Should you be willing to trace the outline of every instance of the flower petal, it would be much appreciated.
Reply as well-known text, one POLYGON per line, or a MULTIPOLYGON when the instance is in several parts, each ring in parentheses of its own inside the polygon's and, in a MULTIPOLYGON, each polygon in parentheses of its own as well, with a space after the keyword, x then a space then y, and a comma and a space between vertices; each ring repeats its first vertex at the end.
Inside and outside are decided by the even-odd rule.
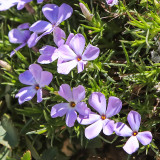
POLYGON ((100 131, 101 132, 103 126, 103 122, 101 119, 97 121, 86 128, 85 129, 85 137, 88 139, 92 139, 99 135, 100 131))
POLYGON ((24 84, 28 85, 32 85, 36 84, 35 78, 33 77, 32 73, 28 70, 24 72, 19 75, 19 81, 24 84))
POLYGON ((104 134, 109 136, 109 135, 113 134, 114 130, 115 124, 113 120, 105 119, 103 122, 103 132, 104 134))
POLYGON ((16 28, 19 29, 29 29, 30 25, 29 23, 24 23, 20 25, 16 28))
POLYGON ((28 0, 24 1, 22 0, 18 2, 17 6, 17 10, 20 10, 24 8, 25 4, 33 0, 28 0))
POLYGON ((116 123, 114 130, 117 135, 120 136, 126 137, 131 136, 132 136, 132 132, 133 132, 127 125, 121 122, 117 122, 119 123, 116 123))
POLYGON ((137 136, 136 136, 139 141, 144 145, 148 145, 152 140, 152 133, 148 131, 143 131, 145 132, 138 132, 137 136))
POLYGON ((71 61, 58 64, 57 72, 63 74, 68 74, 72 69, 76 67, 77 63, 78 63, 77 60, 71 60, 71 61))
POLYGON ((37 94, 37 103, 39 103, 43 100, 42 97, 42 89, 38 89, 37 94))
POLYGON ((34 47, 36 44, 37 43, 36 40, 38 36, 36 32, 34 32, 34 34, 33 32, 27 42, 29 48, 34 47))
POLYGON ((70 33, 67 39, 65 44, 69 46, 70 48, 70 43, 71 39, 75 36, 74 35, 73 33, 70 33))
MULTIPOLYGON (((81 102, 77 104, 75 108, 78 113, 84 116, 89 116, 90 110, 87 106, 87 104, 83 102, 81 102)), ((74 94, 73 93, 73 95, 74 95, 74 94)))
POLYGON ((112 7, 113 5, 117 5, 118 4, 118 0, 108 0, 106 1, 109 6, 112 7))
POLYGON ((11 32, 10 30, 8 34, 9 40, 11 43, 23 43, 27 42, 27 41, 30 36, 30 31, 28 30, 22 30, 16 29, 12 29, 11 32))
POLYGON ((139 147, 139 143, 136 137, 137 136, 131 136, 123 147, 124 150, 129 154, 131 154, 137 151, 139 147))
POLYGON ((55 29, 53 31, 54 40, 55 44, 59 47, 64 44, 65 40, 64 40, 66 37, 65 32, 61 29, 59 27, 55 27, 55 29))
POLYGON ((51 27, 52 29, 52 24, 46 21, 40 20, 31 25, 32 26, 28 29, 31 30, 29 31, 36 32, 37 34, 40 33, 44 32, 50 29, 51 27))
POLYGON ((29 86, 31 87, 25 87, 19 90, 18 95, 17 93, 15 97, 18 98, 20 99, 18 99, 19 103, 20 104, 25 103, 23 102, 28 101, 32 99, 36 93, 36 91, 33 86, 29 86))
POLYGON ((77 103, 81 101, 85 98, 85 88, 81 85, 78 86, 73 88, 72 93, 73 91, 73 101, 77 103))
POLYGON ((57 50, 60 52, 60 56, 63 60, 64 61, 66 62, 72 60, 76 59, 77 55, 72 51, 68 45, 63 45, 57 50))
POLYGON ((52 118, 61 117, 65 115, 69 107, 69 103, 59 103, 61 104, 57 104, 52 107, 51 112, 51 116, 52 118))
POLYGON ((62 84, 60 87, 59 91, 58 92, 59 95, 68 101, 68 102, 73 101, 72 92, 70 86, 67 84, 62 84))
POLYGON ((29 66, 29 70, 32 74, 38 84, 40 84, 41 79, 41 75, 42 69, 40 65, 36 64, 32 64, 29 66))
POLYGON ((57 21, 58 17, 59 7, 57 5, 53 4, 47 4, 43 6, 42 11, 44 15, 52 24, 53 25, 55 25, 57 21))
POLYGON ((27 43, 22 43, 22 44, 18 46, 18 47, 14 49, 15 50, 10 53, 10 57, 12 57, 19 49, 23 48, 26 44, 27 43))
POLYGON ((37 0, 37 3, 42 3, 44 1, 42 0, 37 0))
POLYGON ((77 118, 77 114, 75 110, 72 109, 68 111, 66 115, 66 124, 69 128, 70 127, 74 126, 74 124, 77 118))
POLYGON ((47 45, 43 47, 39 50, 40 54, 53 54, 57 48, 56 47, 52 47, 52 46, 47 45))
POLYGON ((83 35, 81 34, 77 34, 71 39, 70 44, 70 46, 76 54, 76 55, 81 56, 85 46, 85 39, 83 35))
POLYGON ((92 46, 94 45, 89 44, 86 48, 82 56, 82 60, 87 60, 87 61, 96 59, 99 55, 100 51, 98 47, 92 46))
POLYGON ((7 10, 13 6, 17 4, 18 4, 19 0, 7 0, 7 2, 6 4, 6 0, 1 0, 0 3, 0 11, 3 11, 7 10))
POLYGON ((52 54, 44 54, 40 55, 40 56, 37 61, 39 63, 43 64, 47 64, 51 63, 57 59, 58 57, 58 53, 56 52, 52 54))
POLYGON ((80 115, 79 116, 77 119, 78 122, 83 125, 88 125, 93 123, 101 119, 100 115, 94 113, 90 113, 87 118, 85 118, 80 115))
POLYGON ((38 51, 43 55, 40 56, 37 61, 39 62, 37 63, 46 64, 51 63, 52 62, 58 58, 59 56, 58 51, 57 53, 57 48, 47 45, 43 47, 38 51))
POLYGON ((54 29, 55 28, 49 28, 49 29, 36 38, 35 44, 36 43, 44 36, 51 33, 54 29))
POLYGON ((107 118, 111 117, 119 113, 122 107, 122 103, 120 99, 116 97, 112 96, 110 97, 109 97, 107 110, 106 113, 107 118))
POLYGON ((83 60, 79 61, 77 66, 78 72, 79 73, 83 71, 84 69, 85 64, 87 64, 87 61, 81 61, 83 60))
POLYGON ((137 131, 138 132, 140 126, 141 118, 140 114, 138 112, 134 111, 130 111, 127 117, 127 119, 133 131, 137 131))
POLYGON ((104 95, 102 93, 98 92, 94 92, 90 95, 89 99, 89 103, 98 113, 99 111, 100 116, 101 115, 105 114, 106 110, 106 99, 104 95))
POLYGON ((67 19, 72 15, 73 11, 72 7, 67 4, 63 3, 59 8, 58 17, 57 21, 57 25, 58 25, 63 21, 67 19))
POLYGON ((50 72, 46 71, 42 71, 41 74, 41 79, 39 84, 41 88, 42 87, 48 86, 51 82, 53 78, 53 76, 50 72))

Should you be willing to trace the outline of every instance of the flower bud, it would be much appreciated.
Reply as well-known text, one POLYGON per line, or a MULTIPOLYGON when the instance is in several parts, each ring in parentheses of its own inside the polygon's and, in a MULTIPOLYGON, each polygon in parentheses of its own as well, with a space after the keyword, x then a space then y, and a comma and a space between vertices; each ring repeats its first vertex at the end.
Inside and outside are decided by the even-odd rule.
POLYGON ((5 70, 11 71, 11 66, 6 62, 2 60, 0 60, 0 65, 1 67, 7 69, 5 70))
POLYGON ((86 18, 88 21, 92 21, 93 16, 83 3, 79 3, 81 10, 83 14, 86 18))

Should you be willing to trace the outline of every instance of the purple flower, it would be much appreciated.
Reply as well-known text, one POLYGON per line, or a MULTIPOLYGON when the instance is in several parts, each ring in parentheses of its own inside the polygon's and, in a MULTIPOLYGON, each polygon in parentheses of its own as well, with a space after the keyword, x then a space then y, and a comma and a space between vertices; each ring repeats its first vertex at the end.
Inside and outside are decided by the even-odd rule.
MULTIPOLYGON (((0 0, 0 11, 4 11, 7 10, 15 5, 17 5, 17 10, 20 10, 24 8, 25 4, 30 2, 33 0, 0 0)), ((44 1, 42 0, 37 0, 37 3, 41 3, 44 1)))
POLYGON ((58 73, 64 74, 68 74, 73 68, 77 66, 78 72, 79 73, 83 71, 84 70, 84 66, 89 60, 93 60, 97 58, 99 55, 100 50, 99 49, 98 47, 93 46, 90 44, 85 48, 85 40, 84 36, 81 34, 77 34, 70 40, 69 45, 70 46, 66 45, 62 45, 59 49, 60 54, 60 58, 58 60, 58 73), (85 49, 84 51, 84 47, 85 49))
POLYGON ((50 22, 45 21, 41 20, 40 20, 36 22, 30 27, 30 31, 32 31, 38 33, 44 33, 42 34, 38 37, 37 36, 36 43, 44 36, 51 33, 60 23, 67 19, 71 16, 73 11, 72 7, 71 7, 68 5, 64 3, 59 7, 57 5, 53 4, 45 4, 47 5, 43 6, 42 11, 44 15, 50 22))
MULTIPOLYGON (((46 64, 50 63, 54 61, 58 58, 59 58, 59 53, 57 48, 56 47, 52 47, 52 46, 47 45, 43 47, 39 50, 39 51, 41 55, 40 56, 38 59, 38 63, 45 64, 46 64)), ((67 39, 66 42, 66 43, 65 42, 65 40, 64 40, 66 37, 65 32, 61 29, 58 27, 56 27, 53 32, 54 37, 54 41, 57 46, 58 47, 59 47, 64 44, 64 43, 67 44, 69 45, 69 43, 71 39, 74 35, 75 34, 71 33, 70 34, 67 39)))
POLYGON ((98 92, 93 92, 89 98, 89 103, 99 114, 94 113, 90 113, 88 118, 78 117, 77 120, 80 124, 85 125, 87 125, 92 124, 85 129, 85 134, 86 138, 91 139, 96 138, 94 137, 98 136, 102 129, 103 129, 103 133, 106 135, 110 135, 113 133, 115 125, 114 121, 109 119, 111 117, 119 113, 122 107, 122 103, 120 99, 116 97, 111 96, 110 98, 109 96, 107 111, 106 108, 106 101, 105 97, 102 93, 98 92))
POLYGON ((148 145, 152 140, 152 136, 151 132, 147 131, 142 132, 138 132, 140 126, 141 118, 140 114, 138 112, 134 111, 130 111, 130 113, 128 115, 127 119, 131 128, 131 129, 125 124, 121 122, 119 122, 116 124, 115 131, 117 135, 125 137, 130 137, 126 143, 123 147, 123 148, 128 154, 132 154, 133 153, 139 148, 139 144, 138 141, 139 141, 144 145, 148 145))
POLYGON ((90 110, 84 102, 80 102, 85 98, 85 88, 81 85, 72 89, 72 92, 70 86, 67 84, 62 84, 60 87, 60 88, 59 92, 58 92, 60 96, 67 100, 70 103, 63 103, 57 104, 53 106, 51 112, 51 116, 52 118, 61 117, 65 115, 66 113, 66 124, 68 127, 72 127, 74 124, 77 118, 77 112, 82 115, 87 116, 89 115, 90 110))
POLYGON ((20 74, 19 77, 19 81, 24 84, 29 85, 31 86, 25 87, 19 90, 18 94, 16 94, 15 98, 19 98, 19 104, 21 104, 32 99, 35 95, 37 92, 37 101, 38 103, 42 101, 42 87, 48 86, 51 82, 53 78, 52 74, 51 73, 47 71, 43 71, 41 67, 37 64, 32 64, 29 66, 29 70, 25 71, 25 72, 20 74))
POLYGON ((29 48, 30 48, 34 46, 35 44, 35 39, 37 38, 37 34, 35 33, 32 34, 32 36, 29 30, 28 31, 29 25, 29 23, 25 23, 20 25, 15 29, 12 29, 8 34, 9 40, 11 43, 15 43, 22 44, 16 48, 14 52, 13 50, 10 55, 12 57, 15 53, 15 51, 17 51, 23 47, 24 47, 27 43, 29 48))
POLYGON ((106 0, 106 2, 111 8, 113 5, 117 5, 118 4, 118 0, 106 0))

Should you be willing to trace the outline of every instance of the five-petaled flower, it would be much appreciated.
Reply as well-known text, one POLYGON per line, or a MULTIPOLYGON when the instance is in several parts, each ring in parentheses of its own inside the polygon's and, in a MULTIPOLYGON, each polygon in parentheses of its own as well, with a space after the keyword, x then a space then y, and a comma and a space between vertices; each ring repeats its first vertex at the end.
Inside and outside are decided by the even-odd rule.
MULTIPOLYGON (((59 58, 60 54, 61 53, 59 53, 57 48, 49 45, 45 45, 47 46, 42 47, 39 51, 41 55, 39 57, 37 61, 38 61, 38 63, 44 64, 48 64, 54 61, 58 58, 59 58)), ((53 32, 54 37, 54 41, 58 48, 63 45, 64 45, 64 43, 68 45, 69 45, 69 43, 71 39, 72 37, 73 39, 74 34, 72 33, 70 33, 66 41, 66 43, 64 39, 66 38, 65 32, 61 29, 58 27, 56 27, 53 32)))
MULTIPOLYGON (((12 7, 16 5, 17 5, 17 10, 20 10, 24 8, 25 4, 30 2, 33 0, 0 0, 0 11, 4 11, 7 10, 12 7)), ((37 0, 37 3, 41 3, 44 1, 42 0, 37 0)))
POLYGON ((30 86, 20 89, 18 93, 17 93, 15 97, 18 98, 19 102, 19 104, 21 104, 32 99, 35 95, 37 92, 37 101, 38 103, 42 101, 42 87, 44 87, 50 84, 53 78, 52 74, 51 73, 47 71, 43 71, 41 67, 37 64, 32 64, 29 66, 29 70, 25 71, 25 72, 20 74, 19 77, 19 81, 24 84, 29 85, 31 85, 30 86))
POLYGON ((45 21, 41 20, 40 20, 36 22, 30 27, 30 31, 36 32, 37 34, 42 33, 38 38, 37 36, 36 43, 44 36, 48 34, 49 34, 54 31, 54 30, 59 24, 67 19, 71 16, 73 11, 72 7, 64 3, 59 7, 57 5, 53 4, 45 4, 47 5, 43 6, 42 11, 44 15, 50 22, 45 21))
POLYGON ((73 68, 77 66, 78 70, 78 73, 82 72, 84 69, 84 65, 87 64, 88 61, 96 59, 99 55, 100 50, 99 49, 99 48, 94 46, 90 44, 87 46, 85 50, 84 51, 85 45, 85 39, 83 35, 81 34, 77 34, 70 40, 69 45, 63 45, 59 48, 60 56, 58 60, 58 73, 64 74, 68 74, 73 68))
POLYGON ((24 47, 27 43, 29 48, 30 48, 34 46, 35 44, 35 39, 37 38, 37 34, 35 33, 30 34, 32 33, 28 30, 29 28, 29 23, 24 23, 20 25, 15 29, 12 29, 8 34, 9 40, 11 43, 15 43, 22 44, 16 48, 14 52, 13 50, 10 55, 12 57, 15 53, 15 51, 17 51, 23 47, 24 47))
POLYGON ((77 119, 79 123, 83 125, 87 125, 92 124, 85 129, 85 134, 86 138, 91 139, 96 138, 94 137, 98 136, 102 129, 103 127, 103 133, 106 135, 110 135, 113 133, 115 125, 114 121, 109 119, 111 117, 119 113, 122 107, 122 103, 120 99, 116 97, 113 96, 109 97, 107 111, 106 108, 106 99, 104 95, 102 93, 98 92, 93 92, 89 98, 89 104, 100 114, 98 114, 91 112, 88 117, 89 118, 78 117, 77 119))
POLYGON ((139 141, 144 145, 148 145, 152 140, 152 136, 151 132, 147 131, 142 132, 138 132, 140 126, 141 118, 140 114, 138 112, 134 111, 130 111, 128 115, 127 119, 131 128, 131 129, 125 124, 121 122, 118 122, 115 126, 115 132, 118 136, 129 137, 130 137, 126 143, 123 147, 124 150, 129 154, 131 154, 135 152, 139 147, 139 141))
POLYGON ((51 116, 52 118, 61 117, 65 115, 66 113, 66 124, 68 127, 72 127, 74 124, 77 118, 77 112, 82 115, 87 116, 89 115, 90 109, 88 108, 86 103, 82 102, 81 102, 85 97, 85 88, 81 85, 72 89, 72 92, 70 86, 67 84, 62 84, 60 87, 60 88, 59 92, 58 92, 60 96, 67 100, 70 103, 63 103, 57 104, 53 106, 51 112, 51 116))

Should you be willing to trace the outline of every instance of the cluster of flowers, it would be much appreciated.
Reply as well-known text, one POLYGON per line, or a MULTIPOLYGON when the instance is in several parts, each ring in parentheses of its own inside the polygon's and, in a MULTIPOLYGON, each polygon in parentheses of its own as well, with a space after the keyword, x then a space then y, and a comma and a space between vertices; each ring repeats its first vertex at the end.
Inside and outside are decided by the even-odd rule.
MULTIPOLYGON (((98 114, 91 111, 87 106, 86 102, 81 102, 85 97, 85 88, 81 85, 80 85, 72 90, 68 84, 62 84, 58 93, 63 98, 69 102, 67 103, 63 103, 57 104, 52 107, 51 114, 51 118, 61 117, 66 115, 66 125, 69 127, 73 127, 76 120, 83 125, 87 125, 92 124, 85 129, 85 135, 87 139, 92 139, 99 135, 102 129, 104 134, 110 136, 114 131, 117 135, 125 137, 130 137, 126 143, 123 148, 129 155, 136 151, 139 147, 138 139, 143 145, 149 144, 152 140, 152 136, 151 132, 147 131, 142 132, 138 132, 140 126, 141 118, 140 114, 135 111, 131 111, 128 115, 127 119, 131 127, 131 129, 125 124, 121 122, 116 123, 112 120, 110 118, 115 115, 119 113, 122 107, 122 103, 120 99, 116 97, 109 97, 107 110, 106 107, 106 101, 105 97, 102 93, 98 92, 94 92, 90 95, 89 99, 89 103, 98 113, 98 114), (77 112, 80 114, 77 116, 77 112)), ((42 102, 42 87, 49 85, 53 77, 51 73, 47 71, 43 71, 41 67, 37 64, 33 64, 29 66, 29 70, 25 71, 24 73, 20 74, 19 79, 21 83, 31 86, 22 88, 16 96, 16 98, 19 98, 19 103, 21 104, 26 101, 31 100, 37 92, 37 102, 42 102)))
MULTIPOLYGON (((80 85, 72 90, 68 84, 62 84, 58 93, 69 103, 63 103, 57 104, 52 107, 51 114, 51 118, 61 117, 66 115, 66 125, 69 127, 73 127, 76 120, 83 125, 89 125, 85 130, 85 135, 87 139, 92 139, 99 135, 102 129, 105 135, 110 135, 114 132, 120 136, 126 137, 130 136, 123 148, 129 155, 136 151, 139 147, 138 139, 144 146, 150 143, 152 139, 152 134, 148 131, 142 132, 138 132, 140 126, 141 118, 139 113, 135 111, 130 111, 127 118, 130 125, 131 129, 125 124, 120 122, 116 123, 109 118, 119 113, 122 107, 122 103, 120 99, 116 97, 109 97, 107 110, 106 107, 106 101, 105 97, 102 93, 98 92, 94 92, 90 95, 89 100, 89 105, 95 109, 98 113, 98 114, 91 111, 87 106, 86 102, 81 102, 85 97, 85 88, 80 85), (79 114, 77 117, 77 111, 79 114)), ((15 29, 11 30, 8 34, 10 42, 22 44, 10 53, 12 57, 19 49, 23 47, 27 44, 29 48, 35 46, 38 41, 44 36, 53 32, 54 37, 54 41, 57 47, 50 46, 46 45, 39 50, 41 55, 38 59, 38 63, 47 64, 52 62, 58 58, 57 68, 57 72, 63 74, 68 74, 76 65, 79 73, 83 71, 85 65, 88 61, 96 59, 99 55, 99 48, 90 44, 85 48, 85 37, 81 34, 76 34, 70 33, 70 34, 65 42, 66 35, 64 31, 58 27, 60 23, 67 19, 72 15, 73 10, 68 4, 63 4, 59 7, 54 4, 46 4, 42 9, 43 14, 47 18, 49 22, 41 20, 37 21, 31 26, 27 23, 22 24, 15 29), (43 33, 39 36, 37 35, 43 33), (31 35, 31 31, 33 32, 31 35)), ((42 88, 49 85, 52 81, 53 77, 51 73, 47 71, 43 71, 40 65, 36 64, 31 64, 28 70, 20 74, 19 77, 20 82, 24 84, 30 86, 20 89, 18 93, 15 97, 18 98, 19 104, 23 103, 30 100, 37 94, 37 101, 38 103, 42 101, 42 88)), ((17 9, 22 9, 24 5, 32 0, 14 0, 11 4, 5 7, 9 8, 12 6, 17 4, 17 9)), ((107 0, 110 5, 118 1, 107 0)), ((42 2, 44 0, 37 0, 38 2, 42 2)), ((83 6, 81 3, 81 9, 83 6)))
POLYGON ((136 151, 139 147, 138 139, 143 145, 145 145, 149 144, 152 140, 152 136, 151 132, 147 131, 142 132, 138 132, 140 126, 141 118, 140 114, 138 112, 134 111, 130 111, 128 115, 127 119, 131 128, 131 129, 125 124, 121 122, 116 123, 112 120, 110 118, 115 115, 119 113, 122 107, 122 103, 120 99, 116 97, 110 96, 112 97, 109 97, 107 109, 106 108, 106 101, 105 97, 102 93, 98 92, 94 92, 90 95, 89 100, 89 104, 94 110, 98 112, 98 114, 93 112, 88 108, 87 109, 87 104, 83 102, 81 102, 85 97, 85 91, 84 87, 80 85, 72 90, 68 84, 62 84, 58 93, 62 97, 68 101, 68 103, 63 103, 57 104, 53 106, 51 112, 51 116, 52 118, 61 117, 65 115, 66 113, 66 124, 68 127, 72 127, 77 119, 80 124, 85 125, 89 125, 89 126, 85 128, 85 135, 87 139, 92 139, 99 135, 102 129, 103 129, 103 133, 108 136, 114 133, 112 132, 115 132, 118 136, 129 137, 130 137, 126 143, 123 147, 124 150, 129 154, 131 154, 136 151), (76 110, 79 114, 78 118, 76 112, 76 110))

